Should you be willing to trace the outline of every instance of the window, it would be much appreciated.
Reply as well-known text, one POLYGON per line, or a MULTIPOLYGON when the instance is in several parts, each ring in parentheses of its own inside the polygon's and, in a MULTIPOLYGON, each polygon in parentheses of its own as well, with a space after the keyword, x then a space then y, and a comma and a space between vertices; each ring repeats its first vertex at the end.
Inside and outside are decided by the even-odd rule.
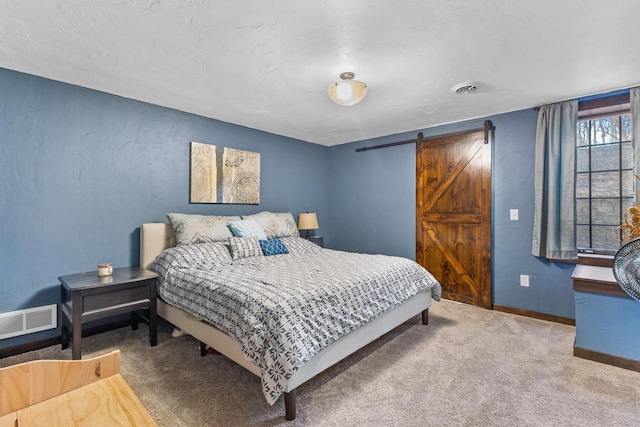
POLYGON ((576 175, 576 229, 577 247, 579 251, 614 252, 620 247, 620 234, 618 227, 621 223, 625 209, 634 204, 635 179, 633 172, 632 128, 631 117, 628 111, 628 96, 627 104, 609 105, 604 107, 583 109, 581 104, 577 130, 576 175))

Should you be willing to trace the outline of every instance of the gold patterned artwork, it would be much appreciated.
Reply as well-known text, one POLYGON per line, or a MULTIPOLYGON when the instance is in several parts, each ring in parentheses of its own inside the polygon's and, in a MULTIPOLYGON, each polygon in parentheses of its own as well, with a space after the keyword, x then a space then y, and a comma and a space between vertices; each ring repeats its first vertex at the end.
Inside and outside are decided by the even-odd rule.
POLYGON ((228 148, 225 147, 223 153, 223 203, 259 204, 260 200, 260 153, 228 148))
POLYGON ((190 203, 217 203, 217 177, 216 154, 216 146, 195 142, 191 142, 191 163, 190 180, 191 184, 190 193, 190 203))
POLYGON ((191 142, 190 203, 222 203, 245 204, 260 204, 260 153, 236 149, 195 142, 191 142))

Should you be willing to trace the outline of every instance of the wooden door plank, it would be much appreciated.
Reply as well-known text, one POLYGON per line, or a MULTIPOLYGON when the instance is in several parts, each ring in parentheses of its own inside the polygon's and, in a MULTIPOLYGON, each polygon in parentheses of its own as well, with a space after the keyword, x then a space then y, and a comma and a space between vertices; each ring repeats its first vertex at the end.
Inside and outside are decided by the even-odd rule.
POLYGON ((445 192, 449 189, 451 185, 483 146, 483 140, 477 140, 466 152, 460 159, 450 172, 445 178, 444 181, 440 182, 438 188, 424 207, 424 212, 430 212, 445 192))
POLYGON ((461 224, 459 223, 476 224, 481 224, 482 216, 478 214, 427 214, 423 217, 427 222, 432 223, 437 222, 444 223, 461 224))
POLYGON ((440 251, 458 276, 461 281, 468 285, 469 289, 475 298, 479 297, 476 284, 470 275, 457 257, 454 256, 451 251, 447 249, 447 246, 436 232, 429 225, 426 221, 422 223, 423 228, 433 243, 440 251))

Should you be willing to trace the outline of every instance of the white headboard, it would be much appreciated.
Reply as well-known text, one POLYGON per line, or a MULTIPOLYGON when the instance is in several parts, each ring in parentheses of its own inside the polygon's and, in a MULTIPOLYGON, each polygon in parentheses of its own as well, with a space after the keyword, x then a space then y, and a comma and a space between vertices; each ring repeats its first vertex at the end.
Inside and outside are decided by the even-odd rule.
POLYGON ((170 247, 176 246, 176 238, 172 226, 167 223, 146 223, 141 225, 140 230, 140 267, 148 269, 159 254, 164 250, 170 247))

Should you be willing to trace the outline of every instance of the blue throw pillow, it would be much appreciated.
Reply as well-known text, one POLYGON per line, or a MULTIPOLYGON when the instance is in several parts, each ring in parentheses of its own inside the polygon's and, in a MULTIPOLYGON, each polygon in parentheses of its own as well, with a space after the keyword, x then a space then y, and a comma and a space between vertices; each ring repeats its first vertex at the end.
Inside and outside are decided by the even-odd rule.
POLYGON ((263 240, 259 240, 260 245, 263 252, 265 256, 268 256, 280 254, 289 254, 288 250, 285 245, 281 240, 276 238, 277 239, 263 240))
POLYGON ((243 238, 250 237, 256 237, 259 239, 268 239, 264 231, 260 225, 256 221, 252 220, 240 220, 238 221, 231 221, 228 225, 232 232, 235 237, 239 237, 243 238))

